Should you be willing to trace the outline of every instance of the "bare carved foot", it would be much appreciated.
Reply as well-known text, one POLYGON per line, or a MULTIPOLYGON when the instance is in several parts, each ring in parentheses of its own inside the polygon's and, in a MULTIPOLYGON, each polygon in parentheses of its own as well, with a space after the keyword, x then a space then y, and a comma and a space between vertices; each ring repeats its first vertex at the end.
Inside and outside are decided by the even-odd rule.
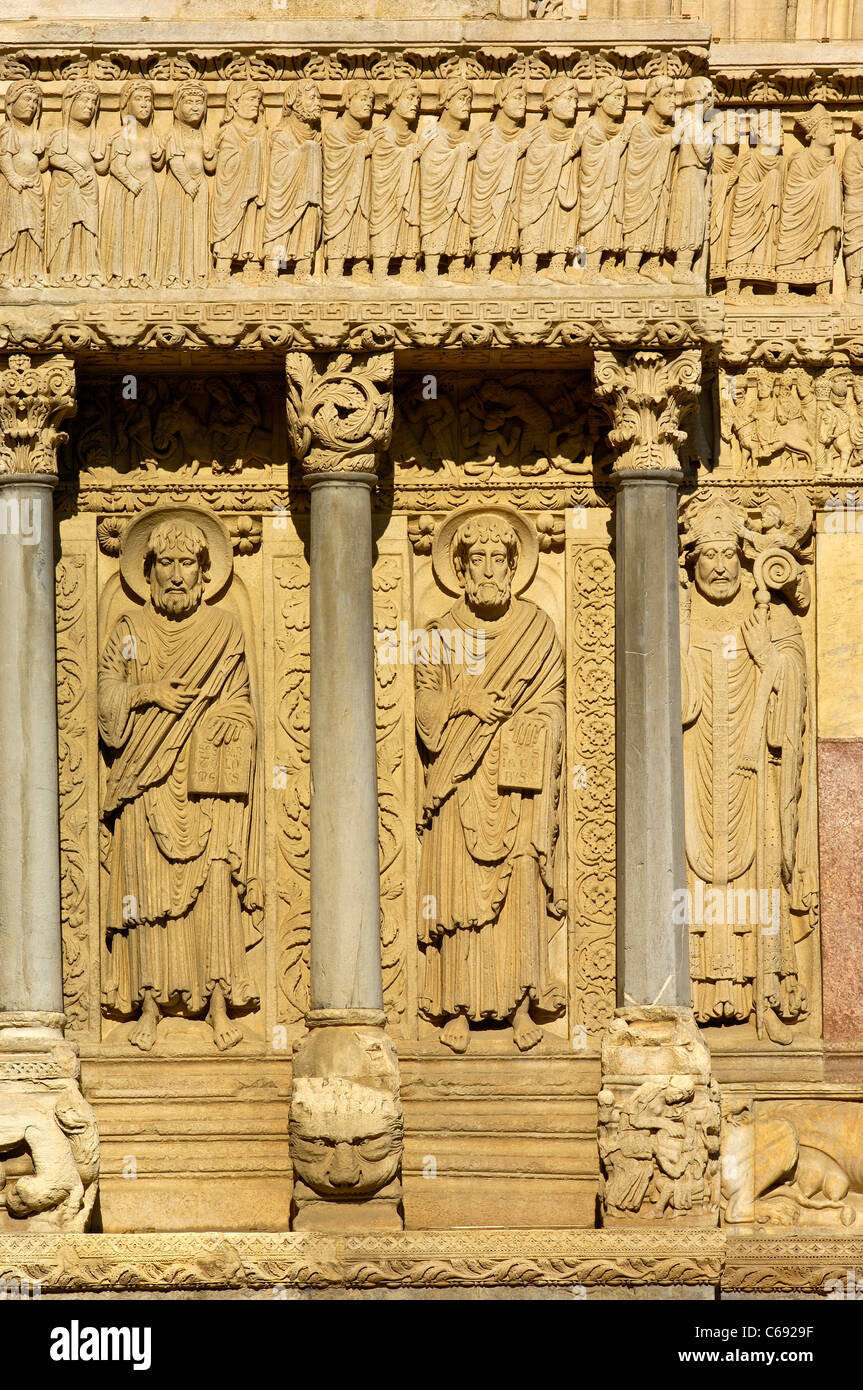
POLYGON ((535 1046, 542 1040, 543 1034, 541 1027, 534 1023, 529 1014, 530 997, 526 996, 513 1014, 512 1021, 513 1035, 515 1043, 519 1050, 524 1052, 535 1046))
POLYGON ((440 1042, 455 1052, 461 1054, 467 1051, 470 1039, 470 1032, 468 1018, 463 1014, 458 1014, 447 1022, 440 1035, 440 1042))
POLYGON ((129 1037, 130 1044, 139 1048, 143 1051, 149 1051, 155 1043, 160 1015, 158 1006, 151 992, 147 991, 144 995, 141 1014, 129 1037))
POLYGON ((207 1019, 213 1030, 215 1044, 220 1051, 226 1051, 243 1040, 243 1033, 241 1028, 229 1019, 227 1012, 224 996, 220 986, 216 986, 211 996, 210 1005, 207 1019))

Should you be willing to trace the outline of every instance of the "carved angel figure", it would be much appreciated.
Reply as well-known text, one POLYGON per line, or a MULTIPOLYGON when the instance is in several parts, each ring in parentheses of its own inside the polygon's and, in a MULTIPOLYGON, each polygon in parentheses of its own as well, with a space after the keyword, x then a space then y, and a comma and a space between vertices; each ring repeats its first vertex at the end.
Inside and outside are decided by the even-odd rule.
POLYGON ((303 283, 310 279, 322 231, 323 165, 320 125, 321 111, 320 93, 314 81, 305 80, 288 85, 284 96, 282 120, 270 136, 270 158, 263 238, 265 264, 270 276, 276 276, 280 268, 293 268, 296 280, 303 283))
POLYGON ((165 161, 165 151, 153 131, 154 99, 153 88, 148 82, 132 81, 125 84, 120 99, 121 128, 108 141, 109 176, 101 222, 100 249, 103 272, 107 283, 141 287, 150 285, 155 281, 159 228, 159 202, 154 170, 161 170, 165 161))
POLYGON ((352 78, 344 84, 340 108, 343 113, 325 129, 323 138, 324 185, 323 208, 323 236, 328 277, 343 277, 346 263, 350 263, 354 274, 360 277, 367 272, 370 251, 369 228, 371 197, 370 146, 369 140, 374 104, 374 90, 371 82, 352 78))
POLYGON ((46 145, 39 128, 42 100, 39 85, 28 80, 9 83, 5 96, 6 122, 0 129, 0 283, 11 286, 38 284, 44 280, 45 210, 42 173, 47 164, 46 145))
POLYGON ((432 548, 435 570, 445 587, 462 595, 438 624, 444 642, 482 659, 431 662, 417 666, 417 728, 426 769, 420 822, 421 839, 419 938, 423 954, 418 1006, 425 1017, 444 1024, 440 1042, 461 1054, 468 1048, 471 1027, 488 1021, 511 1022, 515 1044, 523 1052, 542 1040, 536 1016, 559 1014, 564 1006, 563 986, 549 978, 548 944, 552 918, 559 919, 565 909, 560 840, 564 719, 564 657, 550 617, 533 603, 516 597, 533 574, 538 549, 534 529, 509 507, 470 507, 454 514, 440 526, 432 548))
POLYGON ((256 82, 236 81, 229 84, 220 129, 216 138, 216 165, 211 214, 211 234, 217 281, 227 279, 235 262, 253 268, 261 265, 263 253, 262 244, 263 210, 265 203, 267 154, 267 133, 263 110, 263 90, 256 82))
POLYGON ((472 91, 469 82, 458 76, 440 83, 437 105, 440 113, 436 129, 422 146, 420 156, 420 179, 422 219, 422 248, 426 281, 436 281, 441 257, 449 257, 449 276, 456 281, 465 279, 466 262, 470 251, 470 208, 472 163, 475 147, 468 129, 472 105, 472 91))
POLYGON ((100 103, 99 88, 95 82, 78 78, 66 84, 62 99, 62 125, 49 139, 47 149, 49 167, 52 172, 47 205, 47 270, 53 284, 95 286, 103 283, 99 255, 99 190, 96 176, 107 171, 109 158, 97 134, 95 125, 100 103))
POLYGON ((793 611, 807 608, 810 586, 799 562, 811 528, 811 510, 804 501, 788 516, 774 503, 764 507, 757 531, 737 506, 720 497, 695 497, 683 507, 682 553, 691 579, 683 593, 681 619, 686 845, 693 1009, 700 1023, 742 1023, 754 1016, 758 1031, 777 1043, 791 1042, 791 1024, 808 1016, 807 994, 800 972, 797 945, 815 926, 818 912, 814 815, 814 766, 807 731, 808 695, 807 665, 800 625, 793 611))
POLYGON ((517 186, 525 146, 526 90, 520 77, 506 77, 496 83, 493 93, 494 114, 492 120, 479 133, 473 171, 470 220, 475 279, 487 278, 494 271, 507 277, 511 275, 514 258, 518 251, 517 186))
POLYGON ((545 117, 533 129, 524 157, 519 200, 519 220, 522 279, 529 281, 536 277, 540 259, 546 260, 548 277, 559 280, 564 279, 567 256, 575 246, 577 224, 577 143, 573 133, 578 101, 576 81, 560 75, 545 83, 540 104, 545 117))
POLYGON ((167 173, 162 196, 158 280, 167 286, 200 286, 208 283, 211 265, 209 243, 209 193, 207 177, 215 171, 215 149, 206 136, 204 126, 207 108, 206 86, 201 82, 187 81, 178 85, 173 96, 173 126, 165 148, 167 173))
POLYGON ((106 862, 110 877, 105 920, 109 957, 102 1002, 107 1014, 124 1018, 138 1016, 129 1041, 144 1051, 153 1047, 160 1018, 165 1014, 207 1015, 217 1048, 224 1051, 242 1040, 242 1032, 228 1014, 254 1007, 257 998, 246 960, 246 949, 258 939, 261 907, 257 732, 242 625, 228 608, 203 602, 207 582, 223 588, 230 575, 231 541, 218 521, 194 509, 166 509, 164 517, 145 514, 132 523, 123 540, 121 564, 125 580, 146 602, 120 617, 101 655, 98 688, 99 727, 108 766, 102 814, 110 839, 106 862))
POLYGON ((389 83, 386 99, 387 117, 370 135, 371 166, 370 241, 374 280, 386 280, 391 260, 399 261, 401 274, 408 278, 416 271, 420 248, 420 224, 419 147, 416 134, 416 124, 420 103, 420 88, 414 80, 398 78, 389 83))
POLYGON ((788 295, 792 284, 796 287, 815 287, 816 298, 822 302, 829 299, 842 226, 842 193, 840 175, 834 155, 835 133, 831 117, 823 106, 817 105, 797 118, 806 146, 788 158, 783 184, 777 251, 778 294, 788 295))

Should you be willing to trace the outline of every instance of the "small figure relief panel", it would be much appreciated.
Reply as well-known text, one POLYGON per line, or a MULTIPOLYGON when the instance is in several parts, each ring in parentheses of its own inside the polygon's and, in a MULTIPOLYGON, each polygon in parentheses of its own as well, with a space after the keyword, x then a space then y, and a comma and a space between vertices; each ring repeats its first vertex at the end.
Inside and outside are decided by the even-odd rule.
POLYGON ((194 481, 193 486, 203 486, 214 478, 270 467, 285 459, 284 380, 256 373, 195 377, 128 373, 88 379, 86 390, 82 390, 78 418, 62 464, 80 477, 83 488, 113 483, 119 475, 137 488, 156 481, 162 473, 194 481))
POLYGON ((472 504, 443 517, 415 570, 415 631, 407 634, 416 690, 416 734, 423 779, 417 809, 419 872, 417 913, 419 1014, 453 1053, 463 1054, 470 1045, 515 1047, 524 1053, 542 1043, 545 1034, 566 1036, 567 922, 564 741, 565 719, 565 665, 562 641, 563 575, 561 556, 539 555, 539 538, 533 521, 507 504, 472 504))
POLYGON ((700 492, 685 502, 681 514, 681 622, 687 884, 679 910, 689 925, 693 1006, 698 1022, 712 1028, 733 1025, 740 1042, 751 1034, 785 1046, 797 1036, 818 1036, 820 1028, 819 907, 814 739, 813 624, 810 608, 811 508, 802 495, 778 497, 749 512, 717 493, 700 492))
POLYGON ((821 479, 827 482, 860 474, 863 469, 863 373, 847 365, 814 370, 789 365, 783 369, 761 366, 719 374, 721 437, 720 458, 716 476, 731 475, 746 481, 778 478, 821 479))
POLYGON ((609 461, 606 419, 593 403, 589 374, 581 372, 524 373, 502 377, 487 374, 451 373, 399 375, 396 391, 396 410, 390 457, 401 481, 421 481, 434 486, 471 481, 505 482, 524 477, 580 476, 586 480, 609 461))
POLYGON ((148 1052, 156 1045, 202 1046, 208 1038, 223 1052, 252 1037, 261 1005, 263 889, 259 703, 248 595, 234 568, 231 538, 224 523, 204 507, 161 505, 145 510, 128 522, 119 540, 119 569, 103 586, 99 615, 98 721, 102 759, 102 1006, 106 1039, 148 1052))

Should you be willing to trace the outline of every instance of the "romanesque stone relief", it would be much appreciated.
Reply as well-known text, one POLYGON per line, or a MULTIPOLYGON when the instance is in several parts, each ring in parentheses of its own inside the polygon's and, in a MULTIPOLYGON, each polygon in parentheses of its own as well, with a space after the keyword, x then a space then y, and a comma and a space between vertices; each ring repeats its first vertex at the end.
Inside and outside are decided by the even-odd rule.
POLYGON ((729 1099, 723 1119, 722 1156, 723 1223, 729 1226, 857 1228, 863 1220, 863 1166, 861 1160, 863 1133, 863 1108, 856 1102, 822 1098, 817 1100, 758 1101, 754 1105, 729 1099))
POLYGON ((76 1050, 56 1031, 59 1019, 53 1015, 4 1013, 0 1033, 0 1231, 85 1231, 98 1192, 99 1140, 94 1113, 79 1091, 79 1068, 76 1050))
POLYGON ((103 984, 103 1010, 110 1018, 135 1019, 128 1041, 145 1052, 153 1048, 160 1020, 168 1014, 207 1018, 220 1051, 236 1046, 244 1036, 235 1018, 260 1006, 246 954, 259 938, 263 898, 260 833, 261 793, 257 748, 259 736, 242 625, 226 605, 215 603, 232 578, 232 546, 224 525, 202 508, 156 508, 130 521, 120 548, 120 568, 124 585, 140 603, 122 615, 108 636, 99 664, 98 705, 106 772, 102 816, 107 835, 105 858, 108 886, 103 912, 107 954, 103 984))
POLYGON ((748 480, 779 477, 812 478, 833 478, 855 473, 863 466, 863 373, 849 366, 836 366, 817 371, 807 367, 790 365, 782 369, 764 365, 720 376, 721 425, 720 473, 729 472, 748 480))
POLYGON ((701 1024, 740 1024, 754 1018, 758 1035, 785 1045, 813 1007, 801 946, 818 924, 817 834, 812 737, 812 699, 806 652, 798 618, 810 605, 810 584, 806 564, 812 525, 812 510, 802 497, 766 503, 760 512, 748 514, 718 493, 691 498, 682 508, 681 555, 685 573, 681 604, 685 803, 688 891, 680 908, 689 924, 693 1010, 701 1024))
POLYGON ((401 1229, 401 1166, 403 1123, 399 1086, 398 1060, 394 1044, 380 1028, 357 1025, 314 1026, 309 1037, 295 1053, 293 1087, 290 1114, 290 1150, 295 1172, 293 1229, 344 1229, 344 1204, 351 1204, 350 1226, 401 1229))
POLYGON ((142 485, 163 470, 201 482, 204 477, 235 474, 270 465, 284 447, 285 422, 277 404, 282 382, 256 374, 173 377, 150 373, 134 377, 134 392, 123 391, 123 378, 95 378, 82 396, 80 428, 76 431, 75 458, 68 462, 90 482, 115 480, 118 474, 136 476, 142 485))
POLYGON ((497 375, 461 372, 435 374, 432 393, 427 376, 401 376, 396 386, 396 406, 391 457, 400 477, 425 481, 436 486, 461 478, 492 481, 554 475, 593 477, 594 468, 608 463, 603 414, 589 399, 589 385, 585 374, 497 375))
POLYGON ((467 1051, 473 1029, 485 1023, 511 1023, 515 1045, 524 1052, 542 1040, 541 1022, 561 1015, 565 1006, 565 985, 549 976, 548 935, 566 913, 565 851, 562 835, 565 658, 549 616, 534 604, 519 597, 537 569, 538 544, 534 527, 512 507, 467 506, 450 515, 439 527, 431 549, 435 576, 442 590, 459 597, 450 610, 429 628, 429 641, 453 645, 460 638, 465 660, 458 664, 442 659, 416 665, 417 731, 425 776, 418 817, 421 842, 418 927, 421 956, 418 996, 421 1015, 442 1026, 440 1041, 458 1054, 467 1051))
POLYGON ((710 1226, 718 1222, 720 1186, 720 1111, 718 1086, 710 1078, 710 1054, 688 1011, 655 1007, 620 1011, 602 1038, 602 1086, 598 1095, 598 1135, 601 1172, 600 1198, 603 1225, 621 1225, 648 1221, 710 1226))
POLYGON ((485 88, 480 62, 437 64, 436 76, 408 58, 397 70, 355 64, 335 95, 314 63, 277 84, 265 64, 228 65, 224 95, 193 67, 171 85, 143 74, 115 82, 75 74, 63 86, 60 125, 43 131, 41 82, 21 79, 9 83, 0 154, 0 281, 11 288, 48 281, 59 286, 179 289, 230 280, 353 283, 468 283, 672 284, 704 292, 706 274, 732 298, 755 293, 827 299, 841 259, 850 296, 860 295, 861 118, 855 115, 847 138, 823 102, 785 116, 778 110, 716 109, 710 80, 669 59, 645 65, 637 89, 610 55, 596 54, 569 65, 515 60, 485 88), (712 208, 706 194, 712 164, 712 208))

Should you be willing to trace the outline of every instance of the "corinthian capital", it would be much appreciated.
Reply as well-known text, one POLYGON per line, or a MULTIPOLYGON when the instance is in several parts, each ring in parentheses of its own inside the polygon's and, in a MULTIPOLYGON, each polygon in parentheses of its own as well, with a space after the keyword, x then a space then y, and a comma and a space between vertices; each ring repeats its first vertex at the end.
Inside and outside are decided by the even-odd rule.
POLYGON ((392 385, 394 361, 393 352, 330 355, 293 352, 286 355, 288 436, 294 453, 303 463, 305 473, 346 472, 374 472, 375 455, 388 447, 392 433, 393 411, 392 385))
POLYGON ((11 355, 0 372, 0 474, 57 475, 56 449, 67 440, 67 434, 57 428, 61 421, 76 412, 74 364, 67 358, 55 356, 35 365, 27 355, 11 355))
POLYGON ((594 372, 596 392, 613 423, 608 436, 616 455, 613 471, 616 475, 627 471, 683 475, 678 450, 687 435, 679 426, 697 399, 700 386, 701 360, 698 350, 688 349, 673 354, 654 351, 625 352, 598 350, 595 356, 594 372))

